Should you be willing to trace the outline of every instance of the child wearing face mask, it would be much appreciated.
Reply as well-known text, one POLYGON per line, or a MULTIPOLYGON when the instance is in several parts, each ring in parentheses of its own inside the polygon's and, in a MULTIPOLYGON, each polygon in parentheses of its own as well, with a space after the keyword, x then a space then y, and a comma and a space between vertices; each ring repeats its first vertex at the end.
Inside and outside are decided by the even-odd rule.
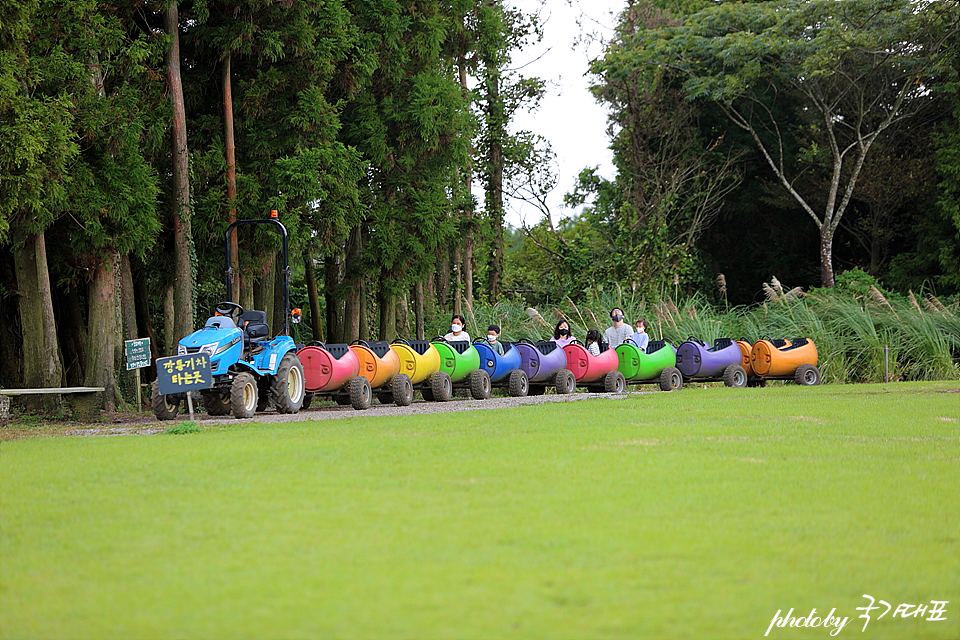
POLYGON ((487 337, 488 344, 494 351, 500 355, 504 355, 505 350, 502 344, 499 340, 499 336, 501 330, 499 326, 495 324, 491 324, 488 328, 487 337))
POLYGON ((647 321, 644 319, 639 319, 636 324, 636 330, 630 339, 640 350, 646 352, 646 349, 649 342, 649 337, 646 332, 647 326, 647 321))
POLYGON ((451 331, 442 337, 448 342, 455 341, 470 341, 469 334, 464 330, 465 320, 463 316, 458 314, 452 316, 451 325, 451 331))
POLYGON ((569 324, 565 319, 561 319, 556 325, 553 336, 550 341, 557 343, 558 347, 564 347, 575 339, 572 334, 569 324))

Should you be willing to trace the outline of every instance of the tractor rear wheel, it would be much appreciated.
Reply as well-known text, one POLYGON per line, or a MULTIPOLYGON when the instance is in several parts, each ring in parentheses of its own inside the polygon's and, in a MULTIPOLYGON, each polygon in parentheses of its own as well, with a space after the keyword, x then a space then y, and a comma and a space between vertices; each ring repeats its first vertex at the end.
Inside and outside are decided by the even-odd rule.
POLYGON ((231 411, 231 406, 229 398, 226 394, 216 393, 208 393, 201 396, 203 406, 208 415, 213 416, 218 416, 229 415, 231 411))
POLYGON ((414 391, 413 386, 408 375, 402 373, 396 375, 391 382, 392 400, 397 406, 408 406, 413 403, 414 391))
POLYGON ((573 372, 568 369, 562 369, 555 375, 555 386, 558 394, 573 394, 576 390, 576 380, 573 372))
POLYGON ((510 372, 508 380, 508 392, 511 397, 525 397, 532 392, 527 375, 523 370, 519 369, 510 372))
POLYGON ((251 373, 243 372, 236 375, 232 382, 230 392, 230 402, 233 415, 237 418, 249 418, 254 415, 258 404, 258 388, 257 381, 251 373))
POLYGON ((350 404, 357 410, 364 410, 370 408, 372 401, 372 391, 368 379, 363 376, 356 376, 350 380, 349 386, 350 404))
POLYGON ((724 369, 723 378, 725 386, 735 388, 744 388, 747 384, 747 376, 743 367, 738 364, 731 364, 724 369))
POLYGON ((683 388, 683 380, 681 372, 676 367, 668 366, 661 373, 659 377, 659 386, 662 391, 677 391, 683 388))
POLYGON ((297 355, 292 352, 288 352, 282 358, 276 375, 271 379, 270 388, 270 398, 277 411, 284 414, 297 413, 300 409, 303 403, 305 388, 303 367, 297 355))
POLYGON ((437 371, 430 377, 430 384, 433 400, 439 402, 446 402, 451 400, 453 391, 452 382, 449 375, 444 371, 437 371))
POLYGON ((471 373, 470 380, 470 392, 473 398, 477 400, 485 400, 490 397, 491 389, 491 383, 489 375, 485 369, 479 369, 471 373))
POLYGON ((603 382, 603 391, 606 393, 615 393, 619 394, 624 393, 626 386, 624 375, 618 370, 607 373, 604 377, 603 382))
POLYGON ((179 410, 179 401, 168 400, 168 396, 159 393, 159 384, 157 380, 154 380, 151 386, 151 407, 157 419, 162 420, 174 419, 177 415, 179 410))

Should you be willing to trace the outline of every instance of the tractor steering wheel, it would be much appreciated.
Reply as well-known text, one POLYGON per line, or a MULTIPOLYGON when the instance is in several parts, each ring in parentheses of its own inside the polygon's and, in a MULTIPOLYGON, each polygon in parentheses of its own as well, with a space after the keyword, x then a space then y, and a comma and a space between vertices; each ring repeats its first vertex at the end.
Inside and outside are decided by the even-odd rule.
POLYGON ((244 310, 241 305, 233 302, 221 302, 216 305, 215 310, 218 314, 228 317, 236 323, 239 319, 244 310))

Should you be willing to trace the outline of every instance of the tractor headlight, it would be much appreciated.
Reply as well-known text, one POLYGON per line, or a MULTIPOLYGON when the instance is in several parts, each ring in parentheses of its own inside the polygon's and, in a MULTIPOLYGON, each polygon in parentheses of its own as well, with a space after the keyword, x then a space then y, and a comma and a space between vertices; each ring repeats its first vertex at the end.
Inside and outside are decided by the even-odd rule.
POLYGON ((200 349, 198 353, 206 353, 212 359, 216 353, 217 346, 219 345, 219 342, 214 342, 203 345, 200 349))
POLYGON ((178 344, 177 351, 177 356, 186 355, 188 351, 186 345, 178 344))

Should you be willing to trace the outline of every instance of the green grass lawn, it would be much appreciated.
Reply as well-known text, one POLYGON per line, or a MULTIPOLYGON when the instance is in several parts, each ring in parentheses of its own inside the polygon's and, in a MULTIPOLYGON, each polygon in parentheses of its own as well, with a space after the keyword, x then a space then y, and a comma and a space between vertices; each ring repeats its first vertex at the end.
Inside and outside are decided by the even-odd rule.
MULTIPOLYGON (((761 638, 778 609, 825 616, 832 608, 850 621, 839 638, 960 638, 960 395, 955 382, 753 389, 705 389, 491 411, 264 425, 245 422, 192 434, 93 438, 38 438, 0 442, 0 638, 362 638, 388 639, 531 638, 761 638), (948 600, 945 622, 875 616, 862 634, 863 593, 896 605, 948 600)), ((773 628, 770 638, 829 638, 829 629, 773 628)))

